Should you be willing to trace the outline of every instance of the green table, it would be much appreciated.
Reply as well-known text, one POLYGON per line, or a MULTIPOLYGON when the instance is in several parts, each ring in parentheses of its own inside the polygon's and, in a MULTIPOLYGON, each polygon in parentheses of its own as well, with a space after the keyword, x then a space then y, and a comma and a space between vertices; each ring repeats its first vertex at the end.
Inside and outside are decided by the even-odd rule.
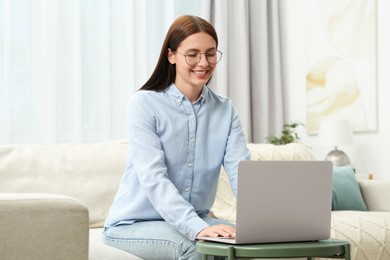
POLYGON ((311 242, 274 243, 260 244, 255 244, 235 245, 213 242, 199 241, 197 244, 197 251, 203 255, 203 260, 206 260, 208 255, 213 256, 227 256, 228 260, 232 260, 238 258, 282 258, 305 257, 309 260, 311 260, 315 257, 338 258, 338 259, 343 258, 346 260, 350 260, 350 245, 348 241, 333 239, 323 240, 311 242))

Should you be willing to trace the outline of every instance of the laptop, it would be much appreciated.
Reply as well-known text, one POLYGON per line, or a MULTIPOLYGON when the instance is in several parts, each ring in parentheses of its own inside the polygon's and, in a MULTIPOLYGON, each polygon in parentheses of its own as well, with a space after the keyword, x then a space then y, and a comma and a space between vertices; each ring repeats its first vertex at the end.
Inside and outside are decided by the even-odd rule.
POLYGON ((241 161, 238 166, 237 203, 236 216, 236 238, 210 237, 200 237, 196 239, 234 244, 267 243, 309 241, 316 241, 330 238, 331 222, 332 184, 332 172, 333 167, 331 161, 241 161))

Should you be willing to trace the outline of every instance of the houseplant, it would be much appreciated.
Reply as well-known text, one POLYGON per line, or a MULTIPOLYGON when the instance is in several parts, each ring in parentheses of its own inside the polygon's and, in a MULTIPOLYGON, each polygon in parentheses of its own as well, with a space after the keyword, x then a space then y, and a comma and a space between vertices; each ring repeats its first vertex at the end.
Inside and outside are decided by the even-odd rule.
POLYGON ((299 142, 300 139, 298 133, 296 132, 298 127, 304 127, 304 124, 298 121, 292 121, 294 122, 287 123, 283 125, 283 127, 282 132, 280 137, 275 137, 277 136, 271 135, 266 137, 267 143, 270 143, 276 145, 281 145, 290 143, 295 142, 299 142))

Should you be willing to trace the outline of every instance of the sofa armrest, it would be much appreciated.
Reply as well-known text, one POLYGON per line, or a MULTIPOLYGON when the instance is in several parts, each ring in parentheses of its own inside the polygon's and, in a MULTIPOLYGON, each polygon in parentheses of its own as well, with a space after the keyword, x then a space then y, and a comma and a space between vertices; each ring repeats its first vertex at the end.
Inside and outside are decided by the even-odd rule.
POLYGON ((361 192, 365 202, 369 211, 390 211, 390 181, 372 180, 358 180, 360 187, 361 192))
POLYGON ((88 215, 88 209, 79 201, 70 197, 60 195, 48 194, 26 193, 0 193, 0 232, 2 239, 0 246, 0 259, 34 259, 47 260, 51 259, 64 260, 84 260, 88 259, 89 218, 88 215))

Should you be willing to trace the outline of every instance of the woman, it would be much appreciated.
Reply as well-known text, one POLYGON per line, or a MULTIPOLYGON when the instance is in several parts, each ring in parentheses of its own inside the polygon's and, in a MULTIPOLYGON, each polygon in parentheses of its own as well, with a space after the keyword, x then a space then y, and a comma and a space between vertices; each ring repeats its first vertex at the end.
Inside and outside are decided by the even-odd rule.
POLYGON ((239 161, 248 159, 249 155, 242 127, 237 114, 229 99, 216 95, 207 85, 222 54, 217 50, 218 40, 214 28, 204 19, 193 16, 181 16, 172 24, 165 38, 157 65, 152 75, 142 88, 131 97, 128 107, 129 150, 126 169, 119 188, 105 223, 104 240, 106 244, 122 249, 145 259, 200 259, 195 248, 195 236, 214 236, 235 237, 235 227, 230 223, 207 216, 215 198, 220 169, 222 164, 229 177, 234 192, 236 191, 237 167, 239 161))

